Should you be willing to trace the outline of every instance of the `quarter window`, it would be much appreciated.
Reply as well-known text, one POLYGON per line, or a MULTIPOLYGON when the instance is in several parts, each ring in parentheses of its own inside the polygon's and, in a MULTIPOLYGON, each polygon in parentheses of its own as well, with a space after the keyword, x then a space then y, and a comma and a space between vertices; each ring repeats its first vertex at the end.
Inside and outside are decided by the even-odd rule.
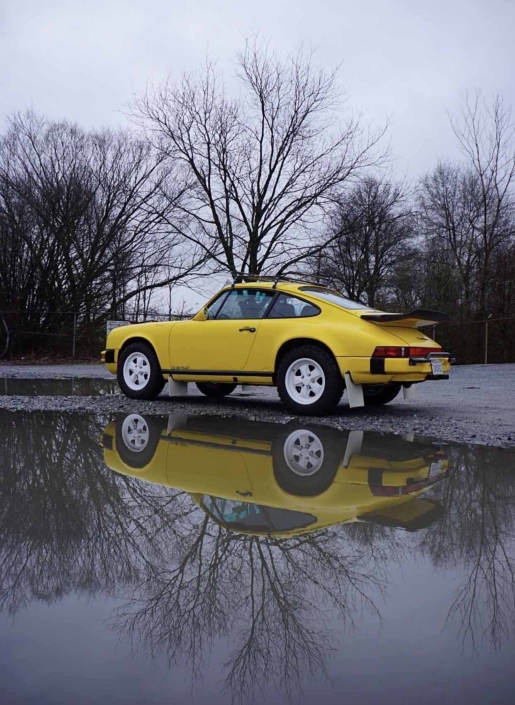
POLYGON ((309 317, 318 315, 321 312, 319 308, 310 303, 286 294, 280 294, 276 300, 267 318, 286 318, 309 317))
POLYGON ((224 301, 216 316, 216 320, 231 319, 259 319, 263 318, 275 293, 273 292, 254 289, 233 289, 224 301))

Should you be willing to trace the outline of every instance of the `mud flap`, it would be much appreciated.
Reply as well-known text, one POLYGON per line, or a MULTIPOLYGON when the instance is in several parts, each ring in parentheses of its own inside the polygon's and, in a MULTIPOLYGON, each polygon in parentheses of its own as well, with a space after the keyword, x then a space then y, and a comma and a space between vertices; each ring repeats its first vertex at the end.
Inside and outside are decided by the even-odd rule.
POLYGON ((168 414, 168 422, 167 426, 166 435, 170 435, 175 429, 185 429, 187 426, 187 416, 180 414, 168 414))
POLYGON ((404 386, 403 389, 403 398, 406 400, 412 399, 416 398, 416 390, 414 385, 412 385, 409 387, 404 386))
POLYGON ((350 431, 348 439, 346 449, 343 461, 343 466, 344 468, 348 467, 353 456, 361 454, 364 432, 362 431, 350 431))
POLYGON ((350 408, 363 407, 365 406, 364 400, 363 389, 362 385, 354 384, 351 378, 350 373, 346 372, 344 375, 346 387, 348 395, 350 408))
POLYGON ((170 397, 174 397, 187 396, 188 394, 188 382, 175 382, 170 375, 168 382, 168 393, 170 397))

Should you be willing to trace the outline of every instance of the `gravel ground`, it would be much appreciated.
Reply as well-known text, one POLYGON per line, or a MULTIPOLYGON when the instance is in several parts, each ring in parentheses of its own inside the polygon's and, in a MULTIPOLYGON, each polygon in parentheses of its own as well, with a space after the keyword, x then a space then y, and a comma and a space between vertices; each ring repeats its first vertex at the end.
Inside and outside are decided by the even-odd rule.
POLYGON ((0 378, 6 377, 10 378, 31 379, 68 379, 73 377, 80 378, 97 378, 113 379, 113 375, 109 373, 103 364, 93 364, 89 363, 77 364, 32 365, 0 362, 0 378))
MULTIPOLYGON (((477 365, 452 368, 450 381, 432 382, 417 386, 417 399, 404 401, 401 396, 389 405, 373 409, 349 409, 346 394, 335 414, 313 421, 344 429, 400 433, 413 433, 449 441, 457 441, 506 447, 515 445, 515 365, 507 365, 477 365)), ((135 412, 152 414, 179 413, 195 413, 283 422, 295 417, 280 404, 275 389, 257 388, 240 389, 221 402, 208 399, 197 393, 193 384, 188 397, 171 399, 164 394, 154 402, 135 401, 120 395, 98 397, 0 396, 0 409, 34 411, 59 410, 89 413, 135 412)), ((19 366, 0 363, 0 377, 35 378, 60 378, 81 377, 113 379, 102 365, 19 366)))

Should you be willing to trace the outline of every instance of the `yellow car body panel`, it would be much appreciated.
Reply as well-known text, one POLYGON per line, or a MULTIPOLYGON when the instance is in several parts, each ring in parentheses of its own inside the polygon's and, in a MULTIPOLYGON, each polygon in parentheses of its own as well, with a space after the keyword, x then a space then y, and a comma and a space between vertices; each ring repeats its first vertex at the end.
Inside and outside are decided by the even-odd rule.
MULTIPOLYGON (((108 336, 106 347, 114 359, 106 364, 110 372, 116 373, 119 351, 131 340, 142 339, 154 346, 164 378, 171 374, 176 381, 209 381, 272 385, 278 354, 282 346, 296 340, 313 341, 324 344, 335 357, 342 375, 349 371, 355 384, 381 384, 391 382, 422 382, 431 372, 430 362, 411 365, 409 359, 392 358, 384 360, 384 373, 371 373, 371 358, 376 346, 416 346, 420 348, 441 348, 436 342, 419 331, 416 319, 405 324, 379 323, 362 320, 364 314, 375 313, 372 309, 347 309, 302 290, 303 284, 279 283, 275 287, 270 283, 235 284, 235 289, 254 289, 278 291, 301 299, 320 309, 320 314, 307 317, 216 320, 206 320, 204 312, 219 295, 233 287, 225 287, 200 311, 189 321, 136 324, 114 329, 108 336)), ((448 373, 450 363, 446 358, 443 362, 443 372, 448 373)))
MULTIPOLYGON (((418 455, 414 444, 414 457, 389 460, 384 453, 360 453, 352 455, 348 463, 344 464, 344 444, 334 478, 325 490, 314 496, 303 496, 286 491, 278 482, 274 470, 273 441, 236 436, 237 430, 231 433, 192 431, 185 427, 168 431, 162 430, 153 456, 143 468, 135 468, 121 457, 123 441, 113 424, 109 424, 104 431, 104 459, 107 466, 116 472, 187 492, 203 508, 203 498, 207 496, 285 510, 308 513, 316 518, 309 526, 280 532, 237 531, 244 533, 266 533, 274 535, 295 535, 337 524, 381 514, 386 508, 390 511, 394 505, 412 505, 420 494, 430 485, 430 474, 436 463, 439 479, 447 473, 448 467, 445 455, 438 449, 418 455), (381 490, 370 486, 370 469, 382 476, 389 496, 381 496, 381 490)), ((421 516, 434 506, 428 503, 397 511, 397 518, 421 516)))
POLYGON ((112 330, 107 337, 106 348, 114 351, 114 361, 105 363, 107 368, 112 374, 116 374, 119 351, 128 343, 135 340, 143 340, 149 343, 154 349, 157 355, 161 368, 164 369, 170 367, 169 350, 169 341, 171 330, 178 322, 173 321, 168 322, 153 322, 123 326, 112 330))

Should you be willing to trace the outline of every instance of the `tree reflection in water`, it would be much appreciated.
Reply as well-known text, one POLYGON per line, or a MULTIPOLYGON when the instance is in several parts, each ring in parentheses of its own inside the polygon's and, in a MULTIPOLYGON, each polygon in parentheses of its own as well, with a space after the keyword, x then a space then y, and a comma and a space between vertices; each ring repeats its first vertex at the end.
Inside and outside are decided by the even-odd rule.
POLYGON ((462 576, 448 612, 447 627, 457 622, 459 637, 464 647, 469 642, 474 649, 486 640, 497 650, 512 631, 515 615, 515 453, 486 447, 462 447, 451 448, 453 473, 435 491, 446 508, 445 517, 428 532, 420 536, 417 548, 429 556, 435 569, 452 569, 458 566, 462 576))
POLYGON ((389 556, 384 548, 351 545, 341 527, 290 539, 238 535, 215 525, 206 516, 192 531, 190 545, 175 568, 152 572, 137 589, 129 602, 118 610, 115 621, 116 629, 142 644, 153 656, 165 652, 170 663, 190 663, 196 677, 200 675, 204 659, 216 638, 223 636, 231 640, 232 653, 226 665, 225 685, 234 696, 243 696, 266 684, 291 692, 293 687, 298 688, 307 676, 325 674, 326 659, 335 647, 335 639, 329 627, 329 619, 336 613, 347 627, 354 628, 362 610, 367 609, 379 616, 372 595, 382 592, 386 583, 389 556))
POLYGON ((510 635, 515 614, 515 569, 513 543, 515 480, 513 454, 486 448, 447 447, 451 473, 430 492, 445 508, 445 516, 428 529, 412 534, 369 523, 342 525, 286 539, 238 534, 214 524, 186 493, 111 472, 104 466, 100 439, 106 420, 82 416, 51 414, 1 414, 3 437, 0 456, 0 608, 13 614, 36 600, 54 602, 71 593, 115 596, 120 603, 111 621, 112 628, 154 657, 165 655, 171 665, 186 664, 198 679, 213 647, 220 638, 230 643, 230 655, 224 666, 224 684, 236 700, 247 700, 262 688, 273 687, 292 693, 310 676, 325 674, 329 655, 340 646, 332 629, 335 614, 350 632, 358 627, 363 610, 371 612, 381 624, 377 600, 386 596, 391 574, 406 561, 422 552, 437 570, 451 568, 463 576, 457 593, 449 599, 448 626, 457 621, 461 642, 477 644, 486 637, 495 649, 510 635))
POLYGON ((13 613, 36 599, 52 603, 73 590, 90 593, 116 594, 122 586, 135 583, 146 568, 166 559, 161 542, 156 540, 166 522, 173 547, 174 517, 193 509, 183 509, 180 497, 157 485, 147 486, 131 478, 117 477, 104 467, 99 441, 104 422, 83 416, 52 414, 4 414, 0 418, 3 440, 0 450, 0 608, 13 613))

